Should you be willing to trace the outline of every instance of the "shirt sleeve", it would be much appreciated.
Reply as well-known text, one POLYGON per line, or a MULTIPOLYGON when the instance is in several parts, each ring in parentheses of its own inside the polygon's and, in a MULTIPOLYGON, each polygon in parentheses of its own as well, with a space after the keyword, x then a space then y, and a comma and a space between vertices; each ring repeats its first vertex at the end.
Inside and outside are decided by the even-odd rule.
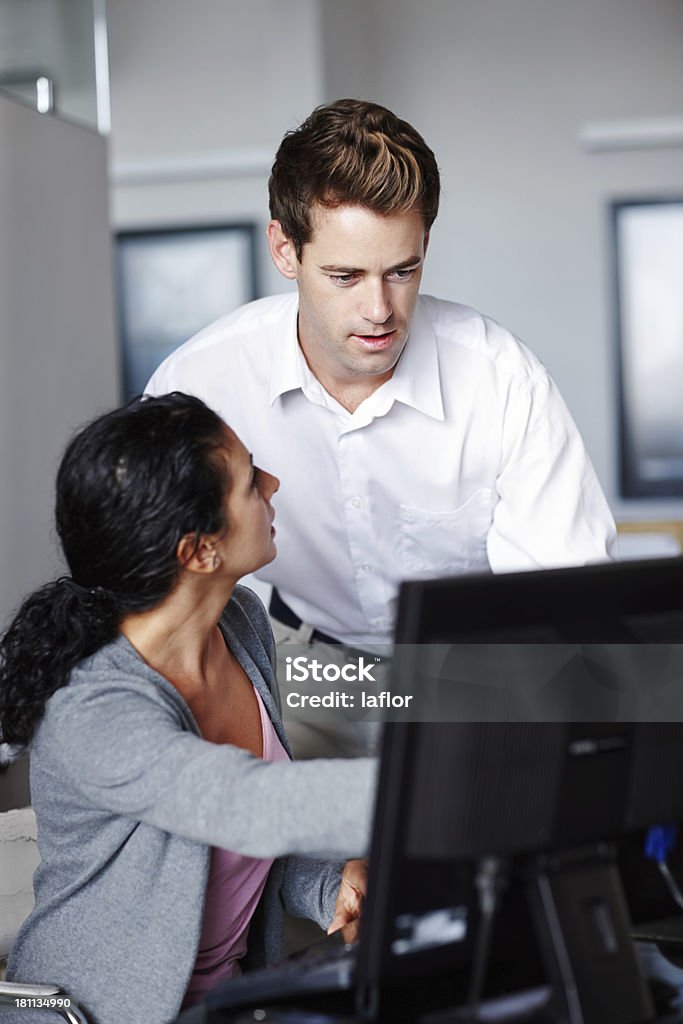
POLYGON ((170 369, 171 362, 168 356, 157 368, 152 375, 145 386, 144 393, 146 395, 157 397, 171 392, 175 390, 181 390, 173 381, 173 375, 170 369))
POLYGON ((290 854, 334 858, 360 856, 367 850, 374 797, 376 765, 372 759, 283 762, 266 762, 235 746, 208 742, 182 726, 179 710, 159 700, 154 683, 112 675, 104 686, 70 685, 53 696, 36 738, 42 763, 76 790, 81 801, 94 808, 132 818, 180 836, 232 850, 248 856, 270 858, 290 854))
POLYGON ((515 383, 511 388, 503 428, 503 453, 496 485, 498 498, 487 542, 489 561, 494 572, 556 567, 607 560, 615 555, 616 533, 613 518, 577 428, 552 378, 543 370, 531 379, 515 383))

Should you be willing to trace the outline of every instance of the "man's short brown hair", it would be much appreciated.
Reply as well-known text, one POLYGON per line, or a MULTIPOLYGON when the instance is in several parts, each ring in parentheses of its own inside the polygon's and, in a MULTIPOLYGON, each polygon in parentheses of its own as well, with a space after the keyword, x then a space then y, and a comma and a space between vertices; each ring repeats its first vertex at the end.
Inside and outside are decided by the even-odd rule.
POLYGON ((434 154, 414 128, 380 105, 363 100, 343 99, 316 108, 300 126, 286 134, 277 152, 269 182, 270 216, 279 221, 285 236, 293 242, 297 256, 301 261, 303 247, 312 237, 310 210, 315 203, 331 208, 345 203, 359 205, 381 214, 418 210, 423 215, 426 230, 430 229, 438 210, 440 187, 439 173, 434 154))

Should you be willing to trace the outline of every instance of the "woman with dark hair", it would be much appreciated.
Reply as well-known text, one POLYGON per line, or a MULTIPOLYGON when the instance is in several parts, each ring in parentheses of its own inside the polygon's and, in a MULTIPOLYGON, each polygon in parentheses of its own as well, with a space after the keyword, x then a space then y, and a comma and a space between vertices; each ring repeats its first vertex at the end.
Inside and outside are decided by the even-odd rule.
POLYGON ((0 643, 0 721, 5 742, 31 746, 31 794, 38 821, 41 862, 34 879, 36 906, 20 932, 10 958, 8 978, 61 984, 99 1024, 162 1024, 202 998, 204 991, 240 971, 246 957, 255 966, 280 956, 281 908, 335 928, 358 917, 363 885, 360 863, 341 864, 313 857, 359 856, 365 852, 374 786, 374 764, 368 760, 291 763, 281 721, 271 629, 261 601, 236 581, 275 557, 272 498, 278 479, 252 465, 251 457, 234 433, 198 399, 177 394, 136 401, 93 422, 70 442, 57 475, 56 521, 70 575, 44 586, 26 600, 0 643))

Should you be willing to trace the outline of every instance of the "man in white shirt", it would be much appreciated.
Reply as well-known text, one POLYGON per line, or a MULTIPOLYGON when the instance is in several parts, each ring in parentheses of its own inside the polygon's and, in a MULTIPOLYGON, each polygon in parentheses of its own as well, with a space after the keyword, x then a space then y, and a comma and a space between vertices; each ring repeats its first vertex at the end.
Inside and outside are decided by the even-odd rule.
POLYGON ((300 127, 283 138, 270 179, 269 247, 276 268, 297 285, 297 293, 258 300, 215 322, 171 355, 153 375, 147 390, 155 395, 179 389, 199 396, 223 416, 253 453, 254 461, 281 478, 277 510, 278 558, 259 574, 276 588, 272 613, 279 638, 324 644, 325 653, 337 642, 362 647, 391 640, 397 585, 401 579, 486 571, 499 572, 577 564, 609 558, 614 541, 613 519, 571 416, 544 366, 503 327, 467 307, 418 294, 430 229, 438 210, 439 176, 434 155, 414 128, 381 106, 363 101, 344 100, 316 109, 300 127))

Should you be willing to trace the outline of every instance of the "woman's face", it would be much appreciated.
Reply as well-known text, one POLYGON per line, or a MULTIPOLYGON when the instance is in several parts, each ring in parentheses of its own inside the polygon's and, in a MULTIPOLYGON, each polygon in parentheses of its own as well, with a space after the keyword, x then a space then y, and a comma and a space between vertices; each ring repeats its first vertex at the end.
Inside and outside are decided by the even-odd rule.
POLYGON ((269 501, 279 487, 279 481, 277 477, 253 465, 251 455, 234 432, 226 427, 226 447, 221 449, 227 465, 229 488, 225 501, 227 529, 217 544, 217 550, 228 573, 236 580, 272 561, 277 553, 273 523, 275 512, 269 501))

